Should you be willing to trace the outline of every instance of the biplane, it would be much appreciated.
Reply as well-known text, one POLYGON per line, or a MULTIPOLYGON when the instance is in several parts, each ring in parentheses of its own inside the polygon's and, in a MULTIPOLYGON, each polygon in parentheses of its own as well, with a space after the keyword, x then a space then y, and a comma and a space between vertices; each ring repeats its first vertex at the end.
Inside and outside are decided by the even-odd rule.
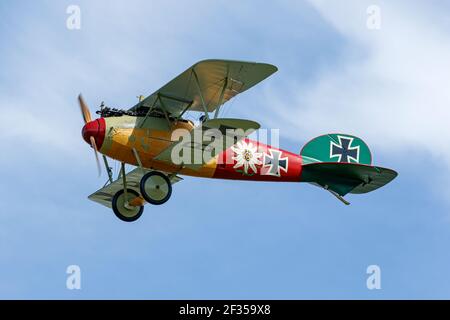
POLYGON ((97 119, 93 119, 86 103, 80 94, 78 98, 85 124, 82 130, 82 137, 94 149, 99 173, 100 163, 98 152, 102 155, 108 178, 105 186, 87 198, 110 208, 119 219, 129 222, 136 220, 143 214, 144 204, 161 205, 171 198, 173 184, 180 182, 183 175, 208 178, 261 181, 292 182, 308 182, 328 191, 345 204, 350 204, 343 197, 349 193, 358 194, 370 192, 383 186, 395 178, 397 174, 394 170, 371 165, 372 159, 368 146, 359 138, 352 135, 335 133, 316 137, 306 144, 298 154, 250 139, 249 135, 261 127, 256 121, 220 117, 220 109, 227 101, 251 88, 277 71, 276 67, 271 64, 224 60, 204 60, 195 64, 146 98, 140 96, 138 104, 127 110, 107 107, 102 103, 97 119), (116 179, 107 158, 119 161, 120 165, 116 179), (206 139, 202 134, 213 129, 217 136, 206 139), (187 118, 186 114, 198 115, 197 124, 187 118), (193 161, 190 152, 201 152, 201 156, 193 161), (221 147, 210 150, 211 142, 218 142, 221 147), (184 157, 175 161, 174 154, 178 153, 184 157), (133 166, 133 170, 126 172, 126 164, 133 166), (217 139, 219 133, 228 139, 217 139), (174 132, 185 132, 177 137, 174 132))

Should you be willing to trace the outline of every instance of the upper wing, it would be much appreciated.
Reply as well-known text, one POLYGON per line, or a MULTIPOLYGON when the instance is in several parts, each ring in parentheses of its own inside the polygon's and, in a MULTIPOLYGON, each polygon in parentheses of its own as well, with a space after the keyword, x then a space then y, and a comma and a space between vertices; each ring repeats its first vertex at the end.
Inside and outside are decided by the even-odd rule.
POLYGON ((232 98, 236 95, 247 90, 277 71, 276 67, 270 64, 227 60, 205 60, 197 63, 191 67, 130 109, 133 111, 144 111, 150 108, 153 110, 161 110, 166 112, 173 117, 180 117, 186 110, 199 111, 205 111, 212 112, 218 107, 232 98))
MULTIPOLYGON (((87 198, 110 208, 112 207, 111 201, 114 196, 119 190, 123 189, 123 185, 122 178, 119 178, 111 183, 92 194, 87 198)), ((140 194, 140 188, 139 186, 142 176, 153 170, 150 170, 137 168, 126 174, 127 188, 134 190, 140 194)), ((173 184, 182 180, 182 177, 174 176, 170 179, 172 184, 173 184)))

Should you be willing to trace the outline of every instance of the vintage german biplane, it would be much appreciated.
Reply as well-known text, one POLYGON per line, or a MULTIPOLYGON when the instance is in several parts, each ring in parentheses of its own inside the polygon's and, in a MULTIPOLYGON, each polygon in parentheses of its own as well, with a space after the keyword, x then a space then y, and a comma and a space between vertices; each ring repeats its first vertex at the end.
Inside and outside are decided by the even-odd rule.
MULTIPOLYGON (((137 220, 142 214, 145 204, 162 205, 172 196, 172 185, 182 180, 181 175, 222 179, 291 182, 308 182, 327 190, 344 203, 350 204, 342 197, 349 193, 357 194, 370 192, 383 186, 395 178, 397 173, 393 170, 371 165, 371 154, 367 145, 359 138, 346 134, 327 134, 317 137, 306 144, 298 155, 248 138, 249 134, 261 127, 253 121, 220 117, 220 109, 223 104, 276 72, 277 68, 271 64, 223 60, 205 60, 195 64, 145 99, 141 96, 138 103, 129 110, 114 109, 101 105, 98 119, 92 120, 89 110, 81 95, 79 101, 85 124, 82 130, 83 139, 95 150, 98 169, 100 171, 98 152, 102 154, 108 176, 108 180, 104 187, 90 195, 89 199, 111 208, 119 219, 129 222, 137 220), (174 149, 183 141, 179 137, 174 139, 173 132, 182 128, 192 137, 206 130, 214 129, 226 136, 231 129, 242 133, 233 135, 233 139, 222 139, 222 151, 206 153, 197 163, 189 161, 178 163, 173 162, 174 149), (117 179, 113 179, 113 172, 106 157, 119 161, 121 165, 117 179), (198 125, 185 118, 187 113, 199 115, 198 125), (132 171, 126 172, 125 164, 136 166, 132 171)), ((183 151, 206 151, 210 144, 194 142, 184 143, 183 151)))

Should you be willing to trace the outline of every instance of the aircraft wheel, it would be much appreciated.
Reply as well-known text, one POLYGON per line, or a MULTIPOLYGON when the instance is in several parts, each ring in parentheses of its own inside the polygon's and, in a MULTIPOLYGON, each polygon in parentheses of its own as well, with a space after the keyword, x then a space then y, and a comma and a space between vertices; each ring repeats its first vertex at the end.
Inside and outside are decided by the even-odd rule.
POLYGON ((131 201, 132 200, 140 196, 137 192, 131 189, 127 189, 127 201, 126 201, 125 196, 124 189, 120 189, 114 196, 112 200, 112 208, 115 215, 121 220, 127 222, 131 222, 136 221, 142 214, 145 206, 126 206, 126 202, 131 201))
POLYGON ((153 171, 144 175, 141 180, 140 185, 140 190, 143 198, 148 202, 155 205, 160 205, 166 202, 170 198, 172 191, 172 185, 168 177, 162 173, 157 171, 153 171))

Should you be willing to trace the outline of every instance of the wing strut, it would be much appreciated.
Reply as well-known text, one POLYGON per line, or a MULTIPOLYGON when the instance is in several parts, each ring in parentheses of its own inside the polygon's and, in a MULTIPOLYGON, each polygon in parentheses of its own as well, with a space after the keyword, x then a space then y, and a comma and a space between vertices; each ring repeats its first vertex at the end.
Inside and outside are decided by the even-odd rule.
POLYGON ((142 128, 145 122, 149 116, 156 103, 158 99, 155 99, 152 105, 149 107, 147 112, 143 120, 140 125, 140 128, 142 128))
POLYGON ((166 121, 167 119, 169 130, 171 126, 171 122, 168 115, 166 106, 165 105, 161 98, 161 96, 159 93, 158 96, 157 100, 159 100, 161 106, 166 119, 166 121))
POLYGON ((203 109, 204 109, 206 120, 209 120, 209 116, 206 104, 205 103, 204 99, 200 85, 199 80, 197 74, 194 67, 193 69, 192 67, 192 73, 193 71, 195 81, 200 97, 203 109))
POLYGON ((132 148, 132 150, 136 159, 137 162, 140 169, 144 172, 143 166, 141 160, 137 151, 135 148, 132 148))
POLYGON ((219 111, 221 106, 223 102, 223 99, 226 88, 228 84, 228 73, 226 78, 224 78, 224 85, 223 85, 219 100, 219 103, 214 115, 214 119, 218 118, 219 111))
POLYGON ((127 184, 126 180, 125 163, 123 162, 121 162, 121 167, 122 177, 123 187, 125 199, 128 199, 127 194, 127 184))
POLYGON ((108 175, 108 179, 110 183, 113 183, 113 174, 111 168, 108 163, 107 159, 105 155, 103 155, 103 158, 106 170, 108 175))

